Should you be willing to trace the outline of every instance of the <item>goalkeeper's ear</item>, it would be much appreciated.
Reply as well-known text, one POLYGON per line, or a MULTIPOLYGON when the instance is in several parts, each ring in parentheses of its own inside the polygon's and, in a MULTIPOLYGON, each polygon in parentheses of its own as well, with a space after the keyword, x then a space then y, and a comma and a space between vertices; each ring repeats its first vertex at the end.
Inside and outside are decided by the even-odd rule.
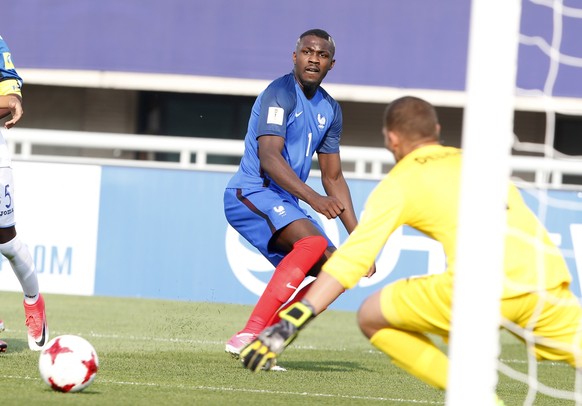
POLYGON ((310 321, 316 316, 315 311, 312 305, 304 299, 299 302, 295 303, 286 309, 282 310, 279 314, 280 318, 289 322, 295 326, 299 331, 310 321))

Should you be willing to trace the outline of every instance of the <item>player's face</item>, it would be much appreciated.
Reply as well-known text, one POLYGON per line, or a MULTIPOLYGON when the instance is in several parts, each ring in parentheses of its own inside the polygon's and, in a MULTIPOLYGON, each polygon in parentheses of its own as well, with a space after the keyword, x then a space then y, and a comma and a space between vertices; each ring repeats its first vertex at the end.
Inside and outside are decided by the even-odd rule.
POLYGON ((305 89, 311 89, 320 85, 327 73, 333 66, 335 62, 333 58, 333 45, 328 41, 313 35, 309 35, 301 39, 293 56, 294 69, 295 75, 301 86, 305 89))

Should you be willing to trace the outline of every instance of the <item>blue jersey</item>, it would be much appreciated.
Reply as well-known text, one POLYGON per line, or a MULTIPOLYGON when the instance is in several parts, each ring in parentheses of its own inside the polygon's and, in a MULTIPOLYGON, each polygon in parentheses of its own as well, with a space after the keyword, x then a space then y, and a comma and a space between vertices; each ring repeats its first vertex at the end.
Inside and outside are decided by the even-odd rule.
POLYGON ((9 79, 13 79, 17 80, 19 85, 22 86, 22 80, 16 71, 12 61, 10 50, 9 50, 7 45, 0 35, 0 52, 1 56, 0 61, 0 82, 9 79))
POLYGON ((2 37, 0 35, 0 95, 15 94, 21 95, 22 80, 16 71, 12 60, 10 51, 2 37))
POLYGON ((297 202, 297 198, 282 189, 265 173, 261 170, 258 154, 258 137, 265 135, 281 136, 286 140, 281 154, 292 169, 303 182, 307 180, 311 167, 313 153, 338 153, 342 124, 342 115, 340 105, 320 86, 312 99, 307 99, 292 72, 275 80, 258 96, 253 106, 245 139, 245 150, 238 170, 228 184, 227 188, 238 188, 242 189, 268 187, 288 195, 297 202))

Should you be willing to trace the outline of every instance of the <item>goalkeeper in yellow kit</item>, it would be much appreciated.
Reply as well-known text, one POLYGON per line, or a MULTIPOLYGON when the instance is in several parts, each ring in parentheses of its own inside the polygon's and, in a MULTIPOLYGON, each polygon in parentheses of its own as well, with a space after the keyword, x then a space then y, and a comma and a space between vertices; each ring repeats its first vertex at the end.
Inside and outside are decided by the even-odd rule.
MULTIPOLYGON (((442 243, 447 259, 447 270, 441 274, 403 279, 388 285, 365 300, 358 312, 358 324, 374 346, 389 356, 395 364, 427 383, 444 390, 447 385, 448 358, 428 337, 427 332, 448 338, 450 332, 461 165, 461 150, 439 144, 440 127, 433 105, 414 97, 403 97, 391 103, 385 112, 383 132, 386 146, 394 155, 397 163, 369 196, 360 223, 346 241, 330 258, 304 299, 280 313, 281 321, 265 330, 241 352, 242 364, 254 371, 274 365, 277 357, 295 338, 302 327, 338 297, 346 289, 353 288, 368 271, 393 231, 405 224, 414 228, 442 243)), ((502 317, 524 328, 533 328, 535 352, 539 359, 561 360, 582 368, 582 310, 576 298, 569 289, 570 275, 560 251, 551 241, 546 230, 525 204, 516 188, 510 184, 507 203, 507 225, 504 269, 505 275, 501 307, 502 317)))

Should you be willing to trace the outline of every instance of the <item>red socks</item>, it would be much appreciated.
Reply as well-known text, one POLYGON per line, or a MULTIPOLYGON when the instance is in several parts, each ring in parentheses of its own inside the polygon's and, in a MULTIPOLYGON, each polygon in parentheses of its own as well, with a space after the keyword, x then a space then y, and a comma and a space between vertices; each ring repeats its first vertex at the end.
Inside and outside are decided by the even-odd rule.
POLYGON ((266 327, 272 326, 273 325, 277 323, 281 320, 279 316, 280 311, 281 311, 287 308, 293 304, 299 301, 301 301, 308 291, 311 286, 312 282, 311 283, 303 287, 295 296, 290 302, 285 304, 283 308, 277 310, 270 320, 267 322, 266 327))
MULTIPOLYGON (((282 308, 278 310, 268 322, 266 326, 267 328, 277 323, 281 320, 279 316, 280 313, 295 303, 302 300, 311 287, 312 283, 316 280, 313 280, 312 282, 302 288, 295 296, 292 300, 285 304, 282 308)), ((327 307, 319 311, 318 315, 327 309, 327 307)))
MULTIPOLYGON (((267 326, 267 322, 274 316, 279 309, 293 294, 304 279, 306 275, 321 257, 327 248, 328 244, 327 240, 322 236, 309 236, 299 240, 294 244, 293 249, 290 253, 286 255, 276 268, 273 275, 266 288, 255 307, 245 327, 242 332, 254 333, 258 334, 267 326)), ((300 293, 304 295, 307 289, 303 289, 300 293)))

